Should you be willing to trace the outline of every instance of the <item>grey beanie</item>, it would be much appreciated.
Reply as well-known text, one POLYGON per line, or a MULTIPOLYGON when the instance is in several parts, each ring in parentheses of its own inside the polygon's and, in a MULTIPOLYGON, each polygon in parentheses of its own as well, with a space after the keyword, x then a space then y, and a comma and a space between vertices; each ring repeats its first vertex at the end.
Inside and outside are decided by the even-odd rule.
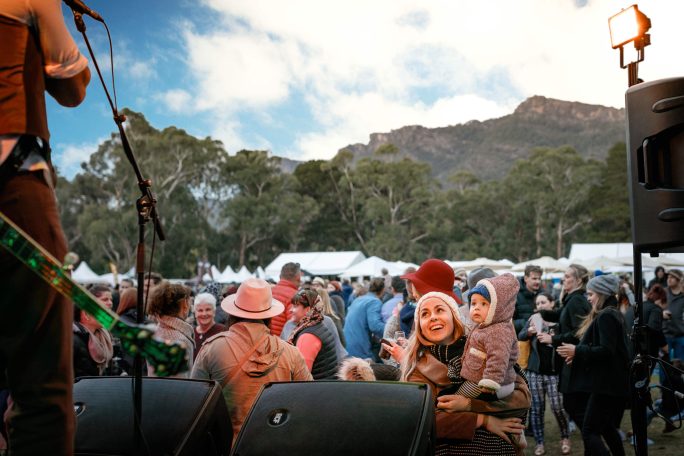
POLYGON ((477 268, 469 273, 467 280, 468 288, 470 289, 474 288, 477 283, 481 280, 487 278, 492 278, 498 276, 495 272, 489 268, 477 268))
POLYGON ((586 288, 594 292, 599 294, 608 296, 617 294, 619 287, 620 280, 617 276, 610 274, 603 275, 597 276, 588 281, 586 288))

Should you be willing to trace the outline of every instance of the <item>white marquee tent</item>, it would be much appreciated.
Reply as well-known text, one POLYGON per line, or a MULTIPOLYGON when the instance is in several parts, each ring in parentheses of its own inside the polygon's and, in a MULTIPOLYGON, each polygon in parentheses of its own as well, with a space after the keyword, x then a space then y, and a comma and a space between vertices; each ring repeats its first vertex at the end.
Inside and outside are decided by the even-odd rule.
POLYGON ((81 261, 77 268, 72 272, 72 278, 75 282, 84 284, 97 283, 101 282, 102 280, 99 275, 94 272, 87 263, 86 261, 81 261))
POLYGON ((235 275, 235 282, 237 283, 241 283, 250 278, 254 277, 252 273, 248 270, 246 266, 243 265, 240 269, 235 275))
MULTIPOLYGON (((571 262, 576 262, 581 264, 594 262, 599 263, 605 258, 613 260, 620 263, 623 268, 627 266, 633 266, 633 248, 631 243, 598 243, 582 244, 578 243, 572 245, 569 258, 571 262)), ((647 254, 642 254, 642 267, 644 270, 653 269, 660 264, 666 268, 671 267, 680 267, 684 266, 684 253, 664 253, 657 257, 651 257, 647 254)), ((609 273, 611 265, 606 265, 609 273)), ((620 267, 618 265, 614 265, 615 269, 620 267)), ((617 269, 613 272, 623 272, 617 269)))
POLYGON ((266 276, 276 280, 279 278, 281 269, 283 265, 290 262, 299 263, 302 270, 310 274, 319 276, 338 275, 342 274, 345 270, 362 261, 367 257, 360 251, 342 251, 340 252, 313 252, 291 253, 282 253, 271 262, 265 269, 266 276))
POLYGON ((507 259, 495 260, 483 257, 481 257, 474 260, 464 261, 453 261, 445 260, 452 268, 457 269, 462 268, 471 271, 480 268, 489 268, 493 270, 510 270, 514 265, 514 263, 507 259))
POLYGON ((408 266, 415 266, 409 263, 397 262, 390 262, 376 256, 371 256, 360 262, 355 264, 340 274, 343 277, 364 277, 362 276, 378 277, 382 275, 382 268, 387 269, 388 273, 393 276, 403 274, 408 266))
POLYGON ((516 264, 510 269, 515 272, 524 272, 527 265, 535 265, 541 267, 544 273, 552 273, 564 271, 568 266, 570 264, 568 260, 563 258, 557 259, 547 256, 543 256, 541 257, 516 264))

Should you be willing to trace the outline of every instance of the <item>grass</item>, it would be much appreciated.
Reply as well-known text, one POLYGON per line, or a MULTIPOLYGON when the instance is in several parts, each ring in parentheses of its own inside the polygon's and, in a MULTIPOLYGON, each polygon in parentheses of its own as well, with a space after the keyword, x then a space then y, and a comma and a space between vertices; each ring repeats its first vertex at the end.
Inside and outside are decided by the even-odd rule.
MULTIPOLYGON (((648 454, 659 456, 680 456, 684 454, 684 427, 667 434, 661 433, 665 426, 664 422, 658 418, 655 418, 647 429, 648 437, 656 443, 648 446, 648 454)), ((557 423, 548 405, 548 400, 545 415, 545 447, 547 455, 560 455, 560 435, 557 423)), ((577 430, 572 433, 570 438, 572 445, 572 455, 583 455, 583 445, 580 432, 577 430)), ((626 409, 622 422, 621 429, 626 432, 631 429, 630 411, 626 409)), ((535 442, 533 437, 527 436, 528 445, 526 455, 534 455, 535 442)), ((634 449, 629 442, 624 442, 625 451, 626 455, 635 455, 634 449)))

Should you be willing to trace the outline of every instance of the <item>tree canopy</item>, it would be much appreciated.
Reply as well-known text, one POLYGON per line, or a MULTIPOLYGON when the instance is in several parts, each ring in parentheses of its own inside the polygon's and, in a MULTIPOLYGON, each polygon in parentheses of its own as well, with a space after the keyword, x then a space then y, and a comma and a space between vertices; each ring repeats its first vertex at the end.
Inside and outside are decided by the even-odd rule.
MULTIPOLYGON (((471 172, 457 170, 444 183, 436 179, 429 164, 403 157, 392 143, 381 146, 372 156, 356 160, 352 153, 343 149, 331 160, 313 160, 301 163, 292 174, 283 172, 279 159, 267 151, 243 150, 230 156, 219 141, 208 138, 199 139, 174 126, 158 131, 139 113, 127 111, 126 131, 144 177, 151 179, 167 241, 156 245, 153 268, 166 276, 187 277, 194 275, 197 259, 207 257, 213 264, 254 267, 266 264, 282 251, 333 250, 361 250, 368 255, 419 262, 430 256, 463 260, 480 256, 521 260, 542 255, 565 256, 572 242, 609 242, 628 241, 630 236, 625 144, 615 144, 605 161, 587 159, 570 147, 534 149, 527 158, 518 160, 503 180, 482 180, 471 172)), ((103 270, 111 261, 122 271, 134 265, 138 235, 135 201, 141 194, 117 134, 102 143, 72 181, 59 178, 58 193, 62 220, 70 247, 96 269, 103 270)))

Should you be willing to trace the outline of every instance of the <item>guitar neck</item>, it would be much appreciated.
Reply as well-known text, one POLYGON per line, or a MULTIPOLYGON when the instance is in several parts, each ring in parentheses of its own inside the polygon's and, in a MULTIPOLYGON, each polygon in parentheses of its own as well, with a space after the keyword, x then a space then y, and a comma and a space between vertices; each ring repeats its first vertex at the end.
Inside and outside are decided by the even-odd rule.
POLYGON ((112 329, 118 320, 118 316, 108 308, 99 303, 95 297, 81 286, 74 282, 61 265, 53 256, 4 215, 0 212, 0 244, 61 294, 72 301, 78 307, 96 318, 99 323, 108 330, 112 329))

